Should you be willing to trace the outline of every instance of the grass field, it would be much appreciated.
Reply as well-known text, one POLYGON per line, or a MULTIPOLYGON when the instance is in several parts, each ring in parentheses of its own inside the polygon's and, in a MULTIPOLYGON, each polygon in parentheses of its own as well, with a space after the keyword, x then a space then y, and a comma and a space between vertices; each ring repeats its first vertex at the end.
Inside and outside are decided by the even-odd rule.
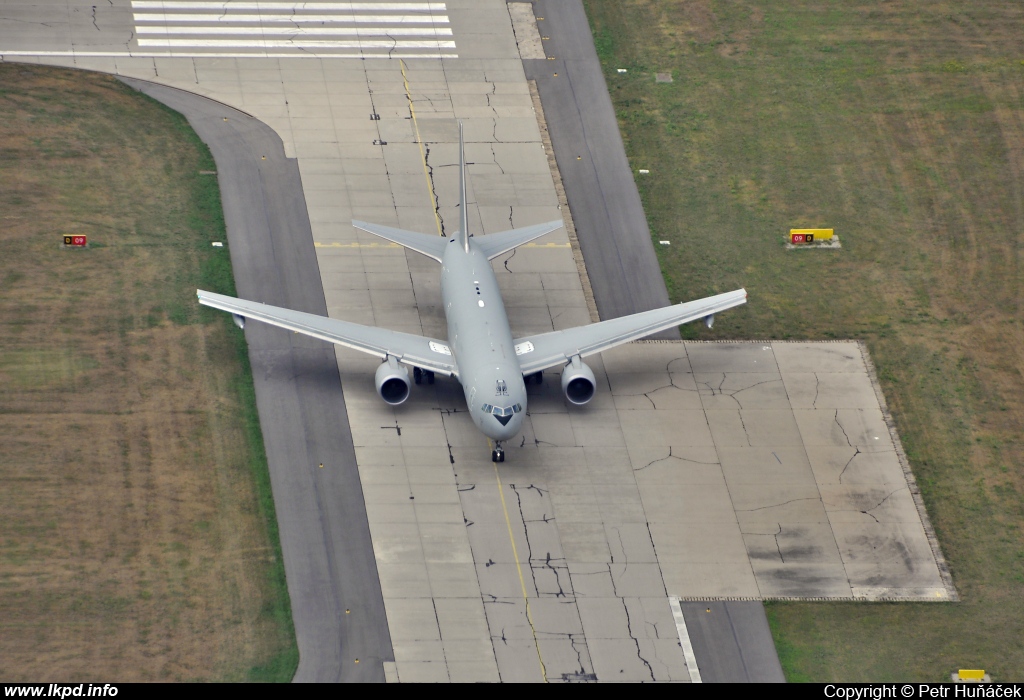
POLYGON ((884 2, 705 0, 585 0, 632 166, 651 170, 637 179, 654 238, 673 242, 657 248, 673 302, 746 286, 751 303, 720 317, 712 333, 697 324, 684 329, 688 337, 829 339, 865 339, 962 600, 959 604, 768 603, 768 614, 789 680, 946 680, 956 668, 985 668, 997 680, 1024 680, 1024 442, 1024 329, 1021 254, 1024 243, 1024 4, 1008 1, 980 0, 971 4, 898 0, 884 2), (842 239, 842 251, 784 251, 781 238, 790 227, 834 227, 842 239), (655 83, 655 72, 671 72, 673 83, 655 83))
POLYGON ((209 245, 225 238, 220 199, 211 156, 183 118, 105 75, 0 63, 0 407, 0 677, 6 681, 289 680, 298 662, 270 489, 244 340, 227 316, 198 307, 193 293, 197 286, 234 293, 228 252, 209 245), (88 250, 61 250, 62 234, 87 234, 88 250))

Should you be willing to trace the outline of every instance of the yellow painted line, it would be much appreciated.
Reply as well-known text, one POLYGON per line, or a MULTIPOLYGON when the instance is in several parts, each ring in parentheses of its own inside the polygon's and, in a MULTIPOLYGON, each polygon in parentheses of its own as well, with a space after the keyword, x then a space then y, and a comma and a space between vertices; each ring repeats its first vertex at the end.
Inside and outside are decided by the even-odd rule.
POLYGON ((405 89, 416 136, 416 140, 420 150, 428 195, 430 198, 439 237, 443 234, 438 214, 438 204, 431 183, 423 144, 418 127, 414 106, 409 85, 406 74, 406 67, 404 59, 400 59, 401 70, 405 89))
POLYGON ((503 486, 496 462, 494 468, 503 510, 521 587, 522 594, 524 599, 527 619, 532 632, 542 676, 544 683, 548 682, 545 665, 542 659, 535 626, 532 620, 525 582, 514 539, 512 527, 504 495, 503 486))
MULTIPOLYGON (((315 248, 401 248, 400 245, 393 243, 365 243, 353 242, 349 243, 333 242, 329 243, 319 242, 314 242, 315 248)), ((555 249, 570 248, 570 244, 566 243, 529 243, 518 247, 522 248, 555 249)))
POLYGON ((317 248, 402 248, 398 244, 392 243, 360 243, 356 242, 350 243, 339 243, 341 242, 328 243, 314 242, 314 246, 317 248))

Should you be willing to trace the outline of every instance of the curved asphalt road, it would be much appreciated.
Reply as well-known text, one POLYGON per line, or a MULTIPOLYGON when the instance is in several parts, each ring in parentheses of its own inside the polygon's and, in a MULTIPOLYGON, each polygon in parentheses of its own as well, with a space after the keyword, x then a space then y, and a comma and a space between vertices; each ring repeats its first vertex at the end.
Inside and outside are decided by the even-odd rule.
MULTIPOLYGON (((245 329, 260 419, 266 449, 300 659, 294 681, 355 682, 385 681, 382 662, 394 660, 335 352, 333 346, 256 322, 245 329)), ((234 276, 239 297, 326 316, 327 310, 297 163, 285 157, 281 140, 268 126, 245 114, 204 97, 139 80, 121 78, 124 82, 185 115, 197 134, 209 145, 217 164, 234 276)))

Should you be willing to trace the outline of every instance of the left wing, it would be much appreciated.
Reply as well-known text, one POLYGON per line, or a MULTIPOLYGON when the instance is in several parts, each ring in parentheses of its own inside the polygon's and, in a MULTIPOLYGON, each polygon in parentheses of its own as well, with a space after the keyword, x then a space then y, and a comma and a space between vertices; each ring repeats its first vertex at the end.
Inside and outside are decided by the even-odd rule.
POLYGON ((569 362, 575 356, 585 357, 675 326, 711 316, 717 313, 746 303, 746 290, 740 289, 734 291, 698 300, 626 316, 589 325, 522 338, 515 340, 515 348, 523 374, 527 374, 569 362))
POLYGON ((374 355, 383 359, 390 356, 405 364, 448 376, 458 376, 457 365, 448 344, 442 341, 385 329, 346 322, 321 316, 239 299, 197 289, 198 303, 232 313, 237 317, 250 318, 374 355))

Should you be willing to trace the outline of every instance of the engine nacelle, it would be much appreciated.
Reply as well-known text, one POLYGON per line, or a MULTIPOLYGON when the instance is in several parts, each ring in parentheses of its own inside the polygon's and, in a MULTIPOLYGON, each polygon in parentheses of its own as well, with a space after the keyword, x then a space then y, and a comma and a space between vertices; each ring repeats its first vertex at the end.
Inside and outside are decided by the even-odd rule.
POLYGON ((395 358, 389 356, 377 369, 375 375, 375 383, 377 392, 384 401, 390 405, 399 405, 407 399, 410 393, 410 383, 408 369, 400 365, 395 358))
POLYGON ((571 362, 564 367, 561 377, 561 386, 567 400, 576 405, 582 405, 587 403, 593 398, 596 388, 596 382, 594 373, 578 356, 574 356, 571 362))

